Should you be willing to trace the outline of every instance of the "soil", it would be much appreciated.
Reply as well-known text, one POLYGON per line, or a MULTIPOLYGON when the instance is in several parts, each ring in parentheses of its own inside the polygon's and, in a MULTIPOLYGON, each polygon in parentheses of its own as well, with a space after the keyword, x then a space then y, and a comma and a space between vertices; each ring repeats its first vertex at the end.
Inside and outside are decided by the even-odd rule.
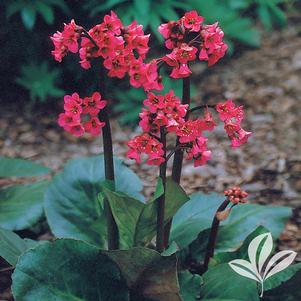
MULTIPOLYGON (((292 217, 279 240, 278 249, 291 249, 299 253, 297 260, 301 262, 301 153, 301 130, 301 23, 295 20, 293 25, 289 25, 285 30, 266 34, 261 49, 249 50, 209 70, 202 65, 196 65, 194 70, 197 75, 194 79, 198 91, 193 100, 196 105, 205 103, 212 104, 230 98, 245 106, 246 116, 243 126, 254 133, 248 143, 238 149, 232 149, 228 140, 221 126, 209 136, 209 147, 213 152, 213 158, 205 167, 195 168, 185 161, 181 185, 189 192, 198 191, 215 191, 220 192, 232 185, 239 184, 250 193, 249 201, 262 204, 286 205, 294 208, 292 217)), ((43 163, 56 171, 61 169, 68 159, 78 156, 97 155, 101 149, 100 140, 87 137, 76 139, 63 132, 56 124, 56 114, 44 108, 30 113, 26 112, 15 103, 0 111, 0 143, 1 155, 25 158, 43 163)), ((113 121, 114 144, 115 154, 121 158, 125 156, 127 140, 135 134, 132 129, 118 126, 118 119, 113 121)), ((139 166, 130 160, 125 159, 126 163, 139 174, 145 186, 145 194, 150 195, 154 188, 154 180, 158 169, 144 165, 139 166)), ((11 272, 5 262, 0 261, 0 301, 12 299, 9 287, 11 283, 10 276, 11 272)), ((49 237, 48 232, 41 238, 49 237)))

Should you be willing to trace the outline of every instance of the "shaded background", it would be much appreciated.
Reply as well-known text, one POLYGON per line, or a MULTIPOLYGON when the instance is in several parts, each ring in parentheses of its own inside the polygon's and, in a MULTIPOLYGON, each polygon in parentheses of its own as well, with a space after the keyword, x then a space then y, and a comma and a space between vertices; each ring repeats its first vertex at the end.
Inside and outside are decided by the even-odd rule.
MULTIPOLYGON (((156 29, 160 23, 178 18, 187 10, 196 9, 208 23, 219 21, 230 49, 227 56, 209 70, 202 62, 193 66, 193 104, 214 103, 230 98, 245 106, 247 116, 243 127, 255 133, 247 144, 238 149, 232 150, 221 126, 209 137, 209 147, 213 152, 213 157, 205 167, 195 168, 187 161, 184 166, 182 186, 189 192, 202 190, 221 192, 230 185, 239 184, 250 193, 250 202, 288 205, 294 208, 294 214, 279 242, 279 249, 290 249, 299 252, 298 260, 300 260, 301 242, 301 154, 301 109, 301 6, 300 1, 280 0, 194 0, 180 1, 136 0, 80 1, 44 0, 40 1, 28 0, 2 0, 0 4, 0 37, 1 41, 0 72, 1 103, 0 118, 0 155, 25 158, 40 162, 56 170, 60 170, 68 159, 77 156, 98 154, 102 148, 99 139, 87 136, 77 139, 65 133, 56 124, 57 115, 62 109, 62 96, 77 91, 84 97, 99 86, 99 70, 96 66, 87 72, 79 67, 77 55, 68 55, 61 64, 54 61, 50 54, 52 47, 49 37, 57 30, 62 30, 62 24, 73 18, 80 24, 88 28, 102 21, 103 15, 113 8, 126 24, 135 19, 144 25, 147 33, 151 32, 152 55, 162 55, 164 51, 161 38, 156 29)), ((105 82, 107 97, 112 104, 114 151, 121 158, 125 157, 127 140, 137 133, 137 119, 145 94, 142 90, 130 88, 127 81, 107 78, 105 82)), ((152 193, 157 169, 146 165, 137 166, 132 160, 124 160, 144 181, 146 195, 152 193)), ((0 300, 12 300, 9 289, 10 279, 9 274, 0 277, 0 300)), ((35 229, 31 229, 25 234, 35 238, 49 238, 48 228, 40 225, 35 229)), ((164 83, 167 90, 172 88, 181 96, 181 81, 166 78, 164 83)))

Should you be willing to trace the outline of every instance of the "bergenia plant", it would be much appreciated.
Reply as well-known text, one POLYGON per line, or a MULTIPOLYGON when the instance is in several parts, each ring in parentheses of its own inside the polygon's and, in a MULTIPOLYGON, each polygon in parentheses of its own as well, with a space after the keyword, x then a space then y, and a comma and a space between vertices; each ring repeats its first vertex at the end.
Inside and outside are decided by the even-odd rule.
MULTIPOLYGON (((246 242, 258 234, 271 230, 274 240, 278 237, 291 211, 284 207, 274 207, 246 204, 247 193, 238 186, 226 189, 224 195, 197 193, 188 196, 180 185, 183 160, 193 161, 195 168, 206 164, 214 155, 214 150, 208 149, 207 141, 220 121, 234 149, 247 142, 252 133, 242 128, 244 117, 243 107, 230 100, 220 101, 214 104, 191 107, 190 89, 191 65, 197 61, 204 61, 210 66, 215 64, 226 54, 227 46, 223 40, 224 34, 218 23, 204 25, 204 18, 195 11, 190 11, 178 20, 159 25, 158 29, 165 40, 166 55, 148 60, 150 35, 145 34, 142 27, 135 21, 125 26, 114 12, 104 16, 103 22, 89 29, 85 29, 73 20, 51 37, 54 45, 53 56, 59 63, 68 53, 78 53, 81 67, 88 70, 94 62, 99 66, 100 90, 84 97, 78 90, 64 97, 64 111, 58 116, 58 124, 67 132, 77 137, 87 134, 103 136, 103 155, 91 158, 78 158, 69 162, 62 173, 54 177, 46 192, 44 206, 47 219, 53 233, 60 239, 53 242, 32 247, 25 245, 22 250, 30 248, 20 258, 13 276, 13 291, 18 301, 38 300, 134 300, 181 301, 218 299, 258 300, 258 289, 254 283, 249 283, 225 265, 238 254, 243 256, 246 242), (149 202, 142 199, 140 180, 132 171, 113 156, 113 144, 108 111, 113 102, 105 96, 106 73, 107 77, 116 77, 127 81, 135 88, 143 87, 146 94, 140 116, 141 133, 127 142, 128 150, 126 156, 140 164, 156 165, 158 169, 157 188, 149 202), (175 95, 173 90, 163 93, 163 68, 176 81, 182 80, 183 94, 181 99, 175 95), (167 162, 173 159, 171 177, 167 177, 167 162), (235 253, 222 253, 231 250, 235 253)), ((266 286, 270 289, 280 285, 284 278, 289 279, 288 273, 266 286)))
MULTIPOLYGON (((129 150, 126 157, 136 160, 140 164, 142 156, 147 158, 146 164, 159 166, 159 177, 161 178, 164 191, 166 187, 166 172, 168 160, 174 155, 173 173, 172 177, 176 182, 180 182, 183 153, 188 160, 193 160, 195 167, 203 165, 212 157, 212 151, 207 149, 207 137, 203 134, 208 131, 213 131, 217 123, 213 118, 208 106, 190 108, 190 77, 192 72, 188 66, 197 60, 208 61, 208 66, 212 66, 226 54, 227 46, 223 41, 224 34, 218 24, 207 25, 203 24, 204 18, 195 11, 186 13, 181 19, 160 25, 158 29, 164 38, 166 47, 170 52, 159 59, 146 60, 150 48, 148 44, 150 35, 145 35, 141 25, 134 21, 126 27, 114 12, 104 17, 104 21, 88 30, 77 24, 72 20, 69 24, 65 24, 63 31, 55 33, 51 38, 55 47, 52 54, 59 63, 68 52, 79 53, 81 66, 85 69, 90 68, 94 60, 98 58, 102 60, 102 64, 108 71, 108 76, 122 79, 128 76, 130 84, 136 88, 143 87, 147 94, 146 98, 143 102, 144 106, 140 115, 141 120, 139 124, 143 133, 135 137, 128 142, 129 150), (164 67, 171 69, 170 78, 183 79, 183 96, 182 101, 174 95, 173 89, 164 95, 158 92, 163 89, 162 78, 160 72, 164 67), (167 152, 167 139, 170 134, 176 137, 176 143, 171 152, 167 152), (204 114, 191 114, 203 110, 204 114)), ((64 113, 60 114, 58 122, 65 130, 76 136, 80 136, 87 132, 95 136, 103 132, 104 137, 105 159, 112 174, 107 180, 114 180, 112 157, 111 139, 106 108, 108 102, 103 99, 99 92, 95 92, 92 96, 80 98, 77 92, 64 97, 64 113)), ((241 127, 241 123, 244 117, 243 107, 235 105, 231 99, 211 107, 217 111, 219 118, 224 124, 224 129, 231 140, 233 147, 238 147, 247 141, 251 134, 241 127)), ((163 193, 158 203, 156 247, 161 253, 168 245, 170 225, 164 225, 165 205, 165 193, 163 193)), ((109 244, 113 249, 118 248, 118 238, 108 236, 109 244)), ((113 221, 110 217, 109 228, 117 228, 113 221)), ((111 232, 117 235, 116 230, 111 232)))

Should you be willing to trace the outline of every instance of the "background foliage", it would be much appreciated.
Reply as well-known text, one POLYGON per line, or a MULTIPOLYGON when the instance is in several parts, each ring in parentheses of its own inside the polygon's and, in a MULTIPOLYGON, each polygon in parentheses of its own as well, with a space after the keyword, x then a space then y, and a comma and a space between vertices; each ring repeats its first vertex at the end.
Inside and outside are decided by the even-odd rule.
MULTIPOLYGON (((216 0, 206 1, 192 0, 184 1, 168 0, 164 1, 154 0, 93 0, 89 1, 53 0, 13 0, 0 2, 0 39, 4 41, 1 52, 0 76, 2 80, 4 96, 8 101, 40 102, 51 101, 61 96, 64 92, 69 93, 79 90, 83 95, 89 93, 98 87, 99 71, 96 67, 84 72, 75 61, 79 58, 67 57, 60 67, 61 73, 58 69, 58 64, 54 62, 50 54, 52 46, 50 41, 47 37, 54 32, 62 28, 62 23, 74 18, 81 24, 87 27, 93 26, 111 9, 117 12, 126 25, 135 19, 153 34, 152 43, 158 51, 163 53, 164 49, 159 46, 162 39, 157 30, 158 25, 169 20, 177 19, 187 10, 195 9, 206 18, 206 22, 211 23, 218 20, 225 33, 230 48, 229 55, 240 51, 242 47, 258 47, 260 43, 261 33, 259 29, 262 27, 269 31, 286 25, 286 11, 293 9, 294 0, 216 0)), ((129 111, 129 114, 121 115, 120 123, 130 123, 136 120, 143 94, 142 90, 135 90, 117 80, 107 80, 107 97, 119 103, 114 112, 129 111), (132 110, 134 101, 136 105, 137 110, 132 110)), ((177 88, 177 94, 181 94, 181 89, 177 88)), ((172 88, 178 87, 177 83, 172 88)), ((172 85, 167 83, 168 88, 172 85)))

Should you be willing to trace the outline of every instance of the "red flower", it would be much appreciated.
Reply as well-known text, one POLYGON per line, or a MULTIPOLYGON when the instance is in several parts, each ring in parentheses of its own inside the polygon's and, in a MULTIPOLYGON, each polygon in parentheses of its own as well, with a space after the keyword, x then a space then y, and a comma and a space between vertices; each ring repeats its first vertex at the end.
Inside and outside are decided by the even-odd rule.
POLYGON ((101 132, 101 130, 105 125, 105 123, 104 122, 100 122, 98 118, 96 117, 92 117, 91 119, 84 124, 84 127, 85 131, 89 133, 94 136, 98 136, 101 132))
POLYGON ((193 11, 192 11, 185 13, 184 17, 182 18, 184 27, 188 29, 193 32, 197 32, 200 30, 201 26, 201 24, 204 20, 204 18, 203 17, 198 15, 198 14, 195 10, 193 11))
POLYGON ((101 101, 101 97, 100 93, 96 92, 95 91, 91 97, 85 97, 83 101, 83 113, 85 114, 89 114, 94 116, 98 114, 102 108, 103 109, 106 106, 107 102, 108 101, 102 100, 101 101))
POLYGON ((127 153, 127 157, 131 159, 135 159, 137 163, 141 163, 141 154, 145 154, 149 156, 147 163, 149 165, 160 165, 163 161, 164 163, 164 158, 162 157, 163 153, 164 153, 162 148, 163 146, 156 138, 152 137, 148 134, 144 133, 140 135, 135 137, 128 142, 129 150, 127 153))
POLYGON ((73 135, 77 137, 78 137, 82 136, 85 132, 85 130, 82 124, 75 124, 77 125, 72 125, 68 131, 69 132, 73 135))
POLYGON ((224 56, 227 50, 227 46, 223 41, 224 32, 218 27, 218 23, 215 23, 211 25, 204 25, 200 33, 203 39, 203 41, 200 47, 199 59, 202 60, 208 61, 208 66, 212 66, 214 64, 221 58, 224 56))
POLYGON ((247 142, 249 138, 250 136, 251 138, 252 133, 250 132, 245 131, 244 129, 240 128, 237 133, 235 133, 234 137, 232 139, 232 147, 238 147, 247 142))
POLYGON ((63 113, 59 114, 58 122, 59 126, 63 127, 66 131, 69 131, 72 126, 77 125, 80 123, 80 116, 78 115, 70 114, 66 113, 63 113))
POLYGON ((80 28, 76 25, 74 20, 70 20, 72 21, 68 24, 64 24, 64 28, 63 32, 59 32, 59 31, 52 36, 51 39, 53 43, 55 48, 52 52, 52 53, 57 61, 61 62, 62 58, 70 51, 70 52, 74 53, 78 52, 78 40, 80 36, 80 28))
POLYGON ((64 107, 65 113, 61 113, 59 116, 58 121, 59 126, 63 127, 66 131, 78 137, 84 134, 85 131, 95 136, 100 135, 101 129, 105 124, 104 122, 100 122, 96 115, 107 105, 107 101, 101 99, 101 94, 95 91, 91 97, 85 97, 83 101, 76 92, 71 95, 66 95, 64 98, 64 107), (83 124, 83 120, 87 120, 88 117, 88 121, 83 124))

